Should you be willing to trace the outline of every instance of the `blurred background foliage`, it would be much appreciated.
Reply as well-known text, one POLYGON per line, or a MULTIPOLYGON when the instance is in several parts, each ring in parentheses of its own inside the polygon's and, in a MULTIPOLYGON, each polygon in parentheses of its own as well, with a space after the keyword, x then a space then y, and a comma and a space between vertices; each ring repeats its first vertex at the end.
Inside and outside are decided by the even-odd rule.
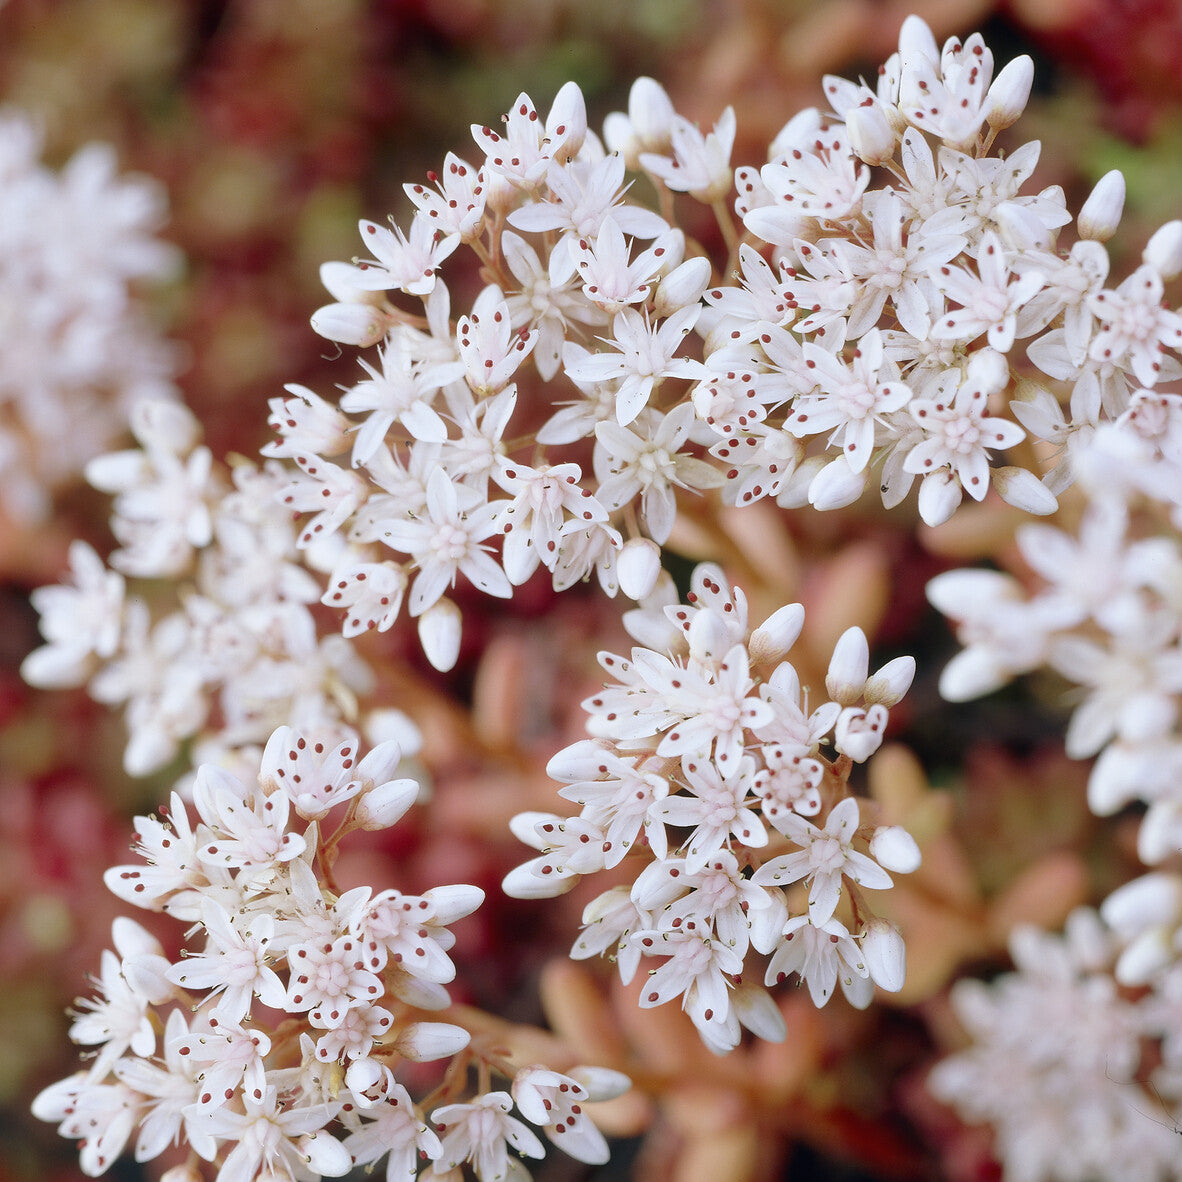
MULTIPOLYGON (((732 104, 740 127, 735 163, 759 163, 776 131, 801 107, 819 102, 821 74, 870 75, 894 47, 903 16, 917 10, 940 38, 981 28, 1000 62, 1021 51, 1036 56, 1038 88, 1019 132, 1043 142, 1040 180, 1064 185, 1073 209, 1103 172, 1119 166, 1128 178, 1129 204, 1121 240, 1131 258, 1157 223, 1178 214, 1182 179, 1182 7, 1172 0, 621 0, 7 0, 0 0, 0 102, 34 112, 46 128, 48 159, 59 164, 90 139, 114 143, 123 169, 152 173, 168 187, 172 212, 167 233, 189 260, 182 279, 156 297, 160 323, 187 357, 179 381, 216 454, 253 453, 266 439, 266 402, 291 381, 325 392, 343 376, 330 348, 308 327, 308 316, 326 300, 317 275, 321 262, 355 255, 359 216, 406 218, 402 184, 439 165, 448 149, 472 158, 471 122, 493 123, 523 89, 544 109, 563 81, 577 80, 587 97, 592 126, 626 103, 630 83, 642 73, 662 81, 683 113, 707 125, 732 104)), ((72 1148, 26 1114, 34 1090, 73 1069, 63 1010, 98 961, 115 909, 100 885, 102 869, 124 859, 131 815, 156 800, 159 784, 128 784, 119 771, 119 738, 102 712, 76 695, 35 695, 22 687, 16 669, 37 638, 27 591, 61 572, 68 539, 81 534, 103 545, 104 500, 78 489, 64 497, 59 519, 35 536, 0 530, 0 1043, 0 1182, 68 1182, 78 1176, 72 1148)), ((1023 702, 1002 701, 971 723, 960 713, 942 731, 918 718, 915 740, 928 771, 951 786, 969 784, 959 824, 974 836, 972 873, 984 893, 1003 892, 1047 849, 1088 846, 1081 775, 1054 753, 1054 739, 1023 702), (976 746, 967 763, 951 749, 976 746), (1045 745, 1037 760, 1017 758, 1045 745)), ((939 560, 887 539, 881 570, 904 574, 884 590, 884 642, 906 648, 927 619, 917 589, 939 560)), ((877 522, 835 515, 800 527, 837 552, 877 522)), ((913 1162, 923 1115, 918 1101, 882 1160, 913 1162)), ((872 1177, 799 1156, 791 1178, 872 1177)), ((926 1054, 915 1024, 902 1021, 892 1046, 913 1064, 926 1054)), ((917 684, 914 715, 937 709, 931 677, 917 684)), ((967 547, 952 536, 942 546, 957 560, 967 547)))

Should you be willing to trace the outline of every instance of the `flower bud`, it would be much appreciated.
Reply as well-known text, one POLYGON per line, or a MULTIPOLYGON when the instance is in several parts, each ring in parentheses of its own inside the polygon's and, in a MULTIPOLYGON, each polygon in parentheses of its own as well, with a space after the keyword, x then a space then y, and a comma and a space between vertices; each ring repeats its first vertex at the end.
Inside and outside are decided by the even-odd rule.
POLYGON ((200 423, 190 410, 181 403, 152 398, 146 398, 134 403, 129 415, 130 426, 135 437, 146 449, 167 451, 179 455, 187 454, 200 442, 202 431, 200 423))
POLYGON ((438 887, 429 888, 421 897, 429 901, 434 910, 434 923, 447 926, 475 912, 484 903, 485 893, 482 888, 467 884, 449 884, 438 887))
POLYGON ((422 1021, 413 1023, 405 1027, 394 1043, 395 1050, 405 1058, 415 1062, 427 1062, 447 1058, 457 1053, 468 1045, 471 1036, 463 1028, 450 1023, 422 1021))
POLYGON ((782 662, 800 635, 805 615, 803 606, 797 603, 785 605, 778 609, 759 626, 751 632, 748 647, 752 663, 771 665, 782 662))
POLYGON ((906 655, 891 660, 874 673, 866 682, 863 693, 863 699, 867 705, 880 704, 889 708, 898 703, 909 689, 914 677, 916 665, 914 657, 906 655))
POLYGON ((355 812, 355 819, 361 828, 368 831, 375 831, 393 826, 408 810, 418 797, 419 784, 411 779, 398 779, 378 785, 360 797, 355 812))
POLYGON ((1182 818, 1182 806, 1177 802, 1165 800, 1155 800, 1143 818, 1137 836, 1137 850, 1139 859, 1147 865, 1155 865, 1168 859, 1179 850, 1180 822, 1182 818))
POLYGON ((1150 238, 1143 253, 1143 262, 1153 267, 1163 280, 1170 280, 1182 273, 1182 221, 1172 220, 1159 228, 1150 238))
POLYGON ((629 93, 628 115, 642 150, 652 152, 663 152, 669 145, 675 112, 671 99, 662 86, 651 78, 642 75, 633 84, 629 93))
POLYGON ((567 1074, 585 1089, 591 1102, 597 1102, 613 1099, 627 1092, 632 1086, 632 1080, 624 1073, 603 1067, 579 1065, 571 1069, 567 1074))
POLYGON ((378 309, 368 304, 336 303, 319 308, 311 317, 311 326, 317 334, 336 342, 365 348, 375 345, 384 338, 388 324, 387 317, 378 309))
POLYGON ((992 470, 991 477, 994 487, 1005 502, 1034 516, 1044 516, 1054 513, 1058 507, 1057 497, 1030 470, 1014 466, 1003 466, 992 470))
POLYGON ((1126 196, 1126 181, 1120 170, 1111 170, 1100 178, 1083 204, 1077 218, 1077 228, 1080 239, 1106 243, 1115 233, 1120 223, 1126 196))
POLYGON ((383 1100, 395 1084, 395 1079, 390 1069, 376 1060, 368 1057, 351 1061, 345 1073, 345 1082, 359 1105, 363 1107, 370 1107, 383 1100))
POLYGON ((1117 888, 1101 905, 1100 914, 1104 921, 1120 936, 1126 939, 1147 929, 1175 925, 1182 916, 1182 878, 1175 874, 1153 871, 1117 888))
POLYGON ((866 483, 866 471, 855 473, 843 457, 839 457, 824 465, 813 477, 808 486, 808 502, 821 512, 841 508, 854 503, 863 493, 866 483))
POLYGON ((867 638, 861 628, 854 626, 844 632, 835 646, 825 680, 826 689, 831 699, 843 706, 849 706, 861 699, 868 675, 869 649, 867 638))
POLYGON ((921 865, 922 858, 918 845, 909 832, 900 826, 884 826, 876 829, 869 844, 870 855, 881 865, 888 870, 900 873, 912 873, 921 865))
POLYGON ((1135 988, 1148 984, 1157 973, 1176 961, 1177 955, 1173 947, 1173 942, 1162 929, 1154 929, 1143 933, 1127 945, 1118 959, 1114 969, 1114 975, 1118 983, 1127 987, 1135 988))
POLYGON ((310 1172, 323 1177, 340 1177, 348 1173, 352 1167, 352 1156, 342 1143, 323 1131, 319 1131, 300 1136, 295 1143, 295 1149, 303 1159, 310 1172))
POLYGON ((724 622, 714 611, 704 610, 698 612, 691 622, 687 638, 691 659, 706 664, 722 661, 733 644, 732 640, 724 622))
POLYGON ((881 988, 889 992, 899 992, 903 987, 906 970, 906 954, 904 942, 897 926, 887 920, 876 918, 869 922, 862 940, 862 955, 872 980, 881 988))
POLYGON ((568 81, 560 89, 555 97, 546 121, 546 134, 551 142, 551 153, 556 160, 565 161, 577 156, 583 144, 587 130, 587 121, 584 97, 578 85, 572 81, 568 81))
MULTIPOLYGON (((960 482, 952 472, 944 467, 923 477, 918 494, 917 505, 921 518, 927 526, 935 526, 941 524, 949 519, 961 503, 963 492, 960 482)), ((993 474, 996 483, 996 470, 993 474)))
POLYGON ((195 1163, 191 1162, 172 1167, 165 1171, 160 1177, 160 1182, 204 1182, 204 1175, 195 1163))
POLYGON ((874 166, 886 165, 894 156, 898 141, 895 131, 879 103, 853 107, 846 114, 846 124, 850 145, 855 155, 868 164, 874 166))
POLYGON ((424 653, 433 667, 440 672, 446 672, 453 668, 458 658, 461 638, 462 620, 460 609, 448 598, 442 597, 419 617, 418 634, 424 653))
POLYGON ((661 571, 661 549, 653 540, 643 537, 634 537, 624 544, 617 558, 617 572, 620 588, 630 599, 640 601, 653 591, 661 571))
POLYGON ((1028 101, 1034 76, 1034 65, 1030 55, 1022 55, 1010 61, 995 77, 988 91, 984 108, 985 118, 991 129, 996 132, 1006 128, 1015 123, 1024 110, 1028 101))
POLYGON ((664 317, 692 304, 697 303, 709 285, 712 271, 710 261, 701 255, 683 261, 660 280, 653 303, 654 316, 664 317))
POLYGON ((368 741, 376 747, 392 742, 397 743, 402 757, 412 757, 418 754, 421 749, 423 740, 420 729, 407 714, 395 708, 390 707, 372 710, 365 716, 363 729, 368 741))
POLYGON ((783 1042, 787 1035, 787 1027, 783 1013, 767 989, 748 977, 730 992, 731 1007, 742 1025, 763 1041, 773 1043, 783 1042))
POLYGON ((366 274, 355 264, 335 261, 322 264, 319 270, 319 276, 322 284, 335 300, 342 303, 363 303, 380 304, 384 299, 384 294, 372 290, 371 286, 367 286, 366 274))

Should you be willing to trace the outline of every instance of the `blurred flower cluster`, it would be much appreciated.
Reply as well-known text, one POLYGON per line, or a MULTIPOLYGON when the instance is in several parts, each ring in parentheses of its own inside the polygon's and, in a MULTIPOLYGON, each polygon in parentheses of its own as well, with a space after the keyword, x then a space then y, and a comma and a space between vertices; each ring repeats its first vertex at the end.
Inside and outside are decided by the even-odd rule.
MULTIPOLYGON (((1104 129, 1172 142, 1150 98, 1152 5, 1109 37, 1137 70, 1103 73, 1102 19, 1023 0, 1004 25, 963 36, 981 6, 867 12, 825 3, 778 15, 770 4, 637 4, 593 15, 576 5, 328 4, 317 13, 120 0, 105 10, 11 0, 0 78, 8 102, 47 96, 34 124, 11 108, 0 130, 13 296, 0 299, 14 442, 4 508, 17 540, 2 562, 37 587, 0 685, 1 840, 24 853, 0 887, 16 1010, 0 1028, 15 1054, 1 1079, 16 1103, 76 1143, 78 1169, 188 1182, 317 1179, 379 1169, 388 1179, 713 1178, 1133 1179, 1181 1177, 1171 1112, 1182 1100, 1179 743, 1182 310, 1182 224, 1104 129), (1096 68, 1109 106, 1069 143, 1039 82, 1058 52, 1096 68), (123 176, 89 130, 167 183, 188 272, 166 292, 179 346, 161 342, 137 291, 178 271, 155 181, 123 176), (70 1014, 80 1071, 23 1019, 68 997, 24 987, 50 965, 54 976, 96 974, 70 1014), (93 39, 94 109, 125 114, 90 127, 62 79, 93 39), (134 817, 133 862, 117 853, 113 810, 134 817), (440 66, 440 50, 469 55, 468 92, 440 66)), ((47 1176, 36 1131, 12 1157, 15 1178, 47 1176)))

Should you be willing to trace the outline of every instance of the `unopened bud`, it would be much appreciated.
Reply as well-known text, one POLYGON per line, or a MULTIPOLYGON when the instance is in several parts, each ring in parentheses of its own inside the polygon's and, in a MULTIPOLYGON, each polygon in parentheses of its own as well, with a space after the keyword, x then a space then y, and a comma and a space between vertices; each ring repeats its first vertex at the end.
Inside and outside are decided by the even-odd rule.
POLYGON ((622 1095, 632 1087, 632 1080, 624 1073, 603 1067, 579 1065, 571 1069, 567 1074, 587 1091, 589 1099, 594 1102, 609 1100, 622 1095))
POLYGON ((914 657, 906 655, 892 660, 875 672, 866 682, 863 693, 863 698, 867 705, 880 704, 888 708, 894 706, 906 693, 914 678, 916 663, 914 657))
POLYGON ((355 819, 363 830, 374 831, 391 827, 407 812, 418 796, 419 786, 413 779, 399 779, 382 783, 360 797, 355 813, 355 819))
POLYGON ((879 987, 889 992, 897 992, 903 988, 906 971, 906 952, 904 942, 898 928, 892 922, 882 919, 873 919, 868 924, 862 940, 862 955, 871 978, 879 987))
POLYGON ((1147 984, 1162 970, 1176 961, 1177 955, 1168 933, 1161 929, 1155 929, 1143 933, 1127 945, 1118 959, 1114 969, 1114 975, 1118 983, 1127 987, 1136 988, 1147 984))
MULTIPOLYGON (((312 1173, 324 1177, 341 1177, 350 1171, 353 1163, 351 1154, 340 1141, 322 1130, 303 1135, 296 1140, 294 1146, 312 1173)), ((283 1176, 277 1172, 276 1178, 283 1176)))
POLYGON ((204 1175, 195 1163, 190 1162, 185 1164, 172 1167, 164 1172, 160 1177, 160 1182, 204 1182, 204 1175))
POLYGON ((661 548, 649 538, 635 537, 624 544, 617 558, 617 572, 620 588, 628 598, 638 601, 649 595, 653 590, 661 571, 661 548))
POLYGON ((834 649, 825 680, 826 689, 831 699, 843 706, 850 706, 861 698, 868 677, 869 648, 867 639, 861 628, 855 626, 846 630, 839 639, 834 649))
POLYGON ((200 442, 202 431, 200 423, 190 410, 181 403, 158 399, 146 398, 134 403, 129 414, 130 426, 135 437, 146 449, 167 451, 179 455, 188 453, 200 442))
POLYGON ((752 662, 758 664, 778 664, 783 661, 799 636, 803 625, 805 612, 802 604, 789 604, 778 609, 751 633, 748 646, 752 662))
POLYGON ((562 161, 575 158, 582 147, 587 131, 587 121, 584 97, 578 85, 571 80, 564 84, 556 95, 546 122, 546 134, 551 142, 551 150, 555 159, 562 161))
POLYGON ((992 131, 999 131, 1012 125, 1020 117, 1028 102, 1034 75, 1034 66, 1030 55, 1022 55, 1009 62, 995 77, 986 96, 985 117, 992 131))
POLYGON ((1003 466, 992 471, 991 478, 993 486, 1005 502, 1032 515, 1044 516, 1054 513, 1058 507, 1057 497, 1028 469, 1012 466, 1003 466))
POLYGON ((467 1046, 470 1040, 469 1032, 451 1023, 433 1022, 416 1022, 405 1027, 394 1043, 395 1050, 405 1058, 417 1062, 427 1062, 451 1057, 467 1046))
POLYGON ((372 347, 384 338, 388 324, 387 317, 378 309, 368 304, 354 303, 336 303, 319 308, 311 317, 311 326, 317 334, 336 342, 364 348, 372 347))
POLYGON ((1111 170, 1100 178, 1083 204, 1077 218, 1077 231, 1081 239, 1102 242, 1108 241, 1115 233, 1122 217, 1126 194, 1126 181, 1120 170, 1111 170))
POLYGON ((900 873, 913 873, 920 865, 923 859, 918 846, 909 832, 900 826, 884 826, 876 829, 869 844, 870 854, 881 865, 888 870, 900 873))
POLYGON ((898 141, 895 131, 881 106, 875 103, 865 106, 854 107, 847 112, 845 118, 850 145, 855 155, 869 165, 880 166, 889 162, 894 156, 898 141))
POLYGON ((709 260, 701 255, 683 262, 661 279, 653 303, 654 314, 659 317, 668 316, 684 307, 697 303, 710 283, 712 268, 709 260))
POLYGON ((642 76, 633 83, 629 94, 628 115, 635 133, 644 151, 661 152, 668 147, 675 115, 675 111, 670 97, 661 85, 651 78, 642 76))
POLYGON ((1150 238, 1143 253, 1143 261, 1154 268, 1163 280, 1170 280, 1182 273, 1182 221, 1172 220, 1159 228, 1150 238))
POLYGON ((1106 898, 1100 908, 1101 918, 1121 937, 1126 938, 1151 928, 1172 927, 1182 919, 1182 878, 1175 874, 1153 871, 1121 886, 1106 898))
POLYGON ((823 466, 809 482, 807 492, 808 502, 821 512, 845 507, 858 500, 866 487, 866 470, 856 474, 843 457, 838 457, 823 466))
POLYGON ((433 667, 440 672, 446 672, 453 668, 458 658, 462 631, 462 617, 459 608, 450 600, 443 596, 421 615, 418 624, 418 634, 424 653, 433 667))

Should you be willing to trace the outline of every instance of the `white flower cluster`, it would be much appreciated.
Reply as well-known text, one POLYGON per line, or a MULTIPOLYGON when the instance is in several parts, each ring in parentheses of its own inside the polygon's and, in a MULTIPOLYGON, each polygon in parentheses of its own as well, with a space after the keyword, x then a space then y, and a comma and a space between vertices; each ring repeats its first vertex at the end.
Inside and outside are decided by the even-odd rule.
POLYGON ((361 223, 370 262, 326 264, 322 275, 336 299, 312 320, 332 340, 379 349, 336 408, 302 387, 272 405, 282 453, 301 467, 292 505, 312 512, 301 543, 340 531, 344 544, 329 600, 346 609, 345 633, 391 626, 406 599, 432 661, 444 667, 456 658, 461 618, 446 593, 458 575, 503 598, 542 566, 559 589, 595 572, 606 590, 641 598, 652 587, 681 493, 720 488, 727 503, 834 508, 856 500, 874 475, 885 506, 898 505, 919 478, 918 511, 929 524, 948 518, 966 494, 980 501, 992 486, 1010 503, 1044 515, 1073 478, 1072 443, 1181 372, 1182 317, 1162 305, 1163 282, 1182 270, 1182 222, 1163 227, 1134 274, 1110 289, 1105 246, 1123 210, 1124 179, 1109 173, 1081 209, 1071 251, 1057 249, 1058 232, 1072 221, 1059 188, 1023 192, 1039 158, 1038 143, 991 156, 995 135, 1018 120, 1032 81, 1030 58, 1015 59, 994 77, 992 55, 978 35, 938 47, 924 22, 909 17, 876 89, 826 77, 829 114, 810 108, 785 124, 762 167, 730 168, 735 119, 729 109, 707 135, 676 114, 664 90, 647 78, 634 85, 628 112, 609 116, 602 140, 589 130, 578 88, 564 86, 545 120, 523 94, 499 131, 474 127, 478 164, 451 154, 431 184, 405 186, 416 208, 408 231, 361 223), (670 222, 677 192, 713 206, 731 257, 710 260, 670 222), (486 283, 470 310, 453 319, 444 266, 464 248, 476 256, 486 283), (630 200, 628 170, 645 174, 661 196, 663 217, 630 200), (1027 436, 1067 449, 1066 459, 1045 477, 1032 449, 1014 450, 1027 436), (998 452, 1012 452, 1017 462, 996 467, 998 452), (539 401, 538 380, 555 388, 539 401))
MULTIPOLYGON (((1111 974, 1116 945, 1096 912, 1080 909, 1069 917, 1064 935, 1054 936, 1026 926, 1013 931, 1009 947, 1017 970, 988 984, 966 979, 954 985, 952 998, 957 1015, 974 1042, 969 1048, 944 1060, 932 1071, 928 1084, 936 1096, 955 1105, 969 1121, 993 1124, 1007 1182, 1088 1182, 1098 1179, 1151 1182, 1182 1177, 1176 1136, 1161 1105, 1167 1076, 1157 1072, 1158 1087, 1150 1092, 1138 1082, 1138 1070, 1145 1067, 1142 1039, 1161 1033, 1162 1007, 1149 998, 1134 1002, 1121 996, 1111 974)), ((1177 1041, 1178 1002, 1174 1001, 1173 1038, 1177 1041)))
POLYGON ((141 447, 96 458, 86 468, 92 485, 115 495, 112 528, 121 545, 108 566, 81 540, 71 546, 72 583, 38 589, 32 597, 47 644, 26 658, 21 671, 30 684, 52 688, 87 684, 93 698, 124 709, 129 735, 124 761, 129 774, 144 775, 169 763, 185 742, 197 739, 207 760, 222 763, 237 750, 261 746, 277 726, 294 725, 327 732, 355 715, 356 695, 368 689, 372 673, 341 636, 319 637, 312 609, 322 591, 295 545, 295 527, 279 496, 288 478, 278 463, 219 465, 200 441, 200 425, 180 403, 145 401, 133 408, 130 425, 141 447), (149 580, 168 580, 170 594, 164 595, 149 580))
POLYGON ((162 189, 147 177, 117 177, 114 155, 108 145, 90 144, 78 151, 59 173, 40 163, 41 135, 26 115, 10 110, 0 110, 0 224, 3 228, 3 249, 0 253, 0 337, 4 342, 4 362, 0 376, 0 507, 12 519, 33 525, 48 516, 54 490, 79 474, 85 462, 112 444, 126 429, 129 409, 141 399, 175 397, 171 381, 176 361, 147 318, 133 291, 138 283, 167 279, 176 270, 176 250, 155 238, 166 206, 162 189))
POLYGON ((610 952, 626 985, 650 959, 639 1005, 649 1008, 679 997, 708 1047, 723 1054, 739 1042, 741 1023, 769 1041, 785 1037, 785 1023, 766 988, 797 974, 818 1007, 827 1003, 837 984, 859 1008, 870 1003, 875 985, 898 991, 904 979, 904 944, 895 925, 877 917, 863 891, 891 887, 890 870, 909 873, 921 861, 915 841, 899 826, 872 824, 873 805, 850 794, 849 772, 879 749, 891 708, 905 694, 914 673, 914 659, 900 656, 870 675, 866 636, 855 627, 836 646, 825 682, 830 699, 810 710, 796 670, 785 658, 804 624, 801 605, 787 605, 755 629, 748 629, 746 598, 709 565, 696 568, 687 604, 677 604, 670 585, 624 620, 638 645, 627 658, 604 651, 598 659, 615 681, 584 704, 594 738, 575 743, 552 758, 547 771, 564 785, 558 795, 581 806, 578 817, 523 812, 511 824, 516 835, 541 853, 505 877, 505 893, 522 898, 550 897, 569 891, 582 876, 629 863, 632 884, 612 887, 589 904, 573 958, 610 952), (750 972, 745 965, 751 951, 768 959, 750 972))
POLYGON ((580 1103, 617 1094, 628 1084, 618 1073, 587 1067, 566 1075, 479 1047, 462 1025, 430 1018, 451 1004, 445 985, 455 977, 449 925, 479 908, 484 893, 475 886, 443 886, 416 896, 361 886, 340 894, 332 885, 332 866, 342 839, 355 830, 378 830, 394 824, 416 800, 418 784, 391 778, 402 755, 396 742, 382 743, 362 757, 354 734, 337 744, 283 726, 270 737, 250 785, 211 764, 200 767, 192 789, 196 821, 177 792, 162 816, 137 818, 139 864, 113 867, 106 883, 123 901, 171 915, 187 926, 187 941, 175 962, 143 927, 126 917, 113 924, 114 951, 105 952, 96 997, 81 1001, 70 1035, 95 1056, 89 1068, 47 1087, 34 1101, 34 1112, 80 1142, 81 1167, 91 1177, 104 1173, 133 1137, 137 1161, 153 1160, 179 1140, 189 1149, 189 1161, 168 1174, 175 1181, 203 1178, 198 1161, 217 1163, 216 1182, 313 1182, 387 1159, 386 1178, 443 1178, 467 1161, 482 1182, 529 1177, 509 1151, 542 1158, 543 1146, 530 1126, 510 1114, 513 1107, 569 1153, 589 1163, 607 1160, 607 1146, 580 1103), (416 1102, 396 1075, 401 1064, 450 1059, 436 1092, 416 1102), (511 1079, 511 1092, 484 1089, 468 1100, 467 1072, 474 1063, 511 1079), (347 809, 339 825, 321 826, 338 805, 347 809))
MULTIPOLYGON (((998 571, 963 569, 940 574, 927 585, 930 601, 953 621, 963 648, 944 670, 940 685, 944 696, 961 701, 992 691, 1019 675, 1046 666, 1079 688, 1066 735, 1066 753, 1079 760, 1094 757, 1087 795, 1092 811, 1105 817, 1138 806, 1137 854, 1152 871, 1117 888, 1101 905, 1109 952, 1084 964, 1091 1017, 1057 1031, 1038 1071, 1054 1071, 1053 1105, 1024 1105, 1009 1078, 1007 1102, 977 1084, 1003 1042, 1019 1044, 1028 1038, 1022 1006, 1062 1013, 1061 981, 1032 955, 1014 955, 1020 972, 992 988, 963 984, 956 1009, 979 1045, 937 1070, 936 1090, 970 1118, 995 1123, 1008 1177, 1041 1180, 1181 1177, 1176 1145, 1163 1145, 1145 1119, 1128 1117, 1131 1103, 1139 1112, 1182 1099, 1182 1042, 1176 1034, 1182 1000, 1182 876, 1176 869, 1182 838, 1182 540, 1178 534, 1182 453, 1174 442, 1182 423, 1182 395, 1141 390, 1116 422, 1103 425, 1074 451, 1084 506, 1075 531, 1029 524, 1016 533, 1023 578, 998 571), (1152 1097, 1134 1087, 1138 1053, 1104 1038, 1135 1014, 1134 1036, 1153 1044, 1152 1097), (1078 1070, 1077 1054, 1083 1031, 1108 1050, 1107 1079, 1078 1070), (1084 1129, 1105 1130, 1099 1142, 1084 1129), (1109 1109, 1104 1124, 1095 1106, 1109 1109), (1006 1017, 986 1021, 982 1011, 1006 1017)), ((1053 937, 1030 937, 1030 951, 1055 944, 1053 937)))

